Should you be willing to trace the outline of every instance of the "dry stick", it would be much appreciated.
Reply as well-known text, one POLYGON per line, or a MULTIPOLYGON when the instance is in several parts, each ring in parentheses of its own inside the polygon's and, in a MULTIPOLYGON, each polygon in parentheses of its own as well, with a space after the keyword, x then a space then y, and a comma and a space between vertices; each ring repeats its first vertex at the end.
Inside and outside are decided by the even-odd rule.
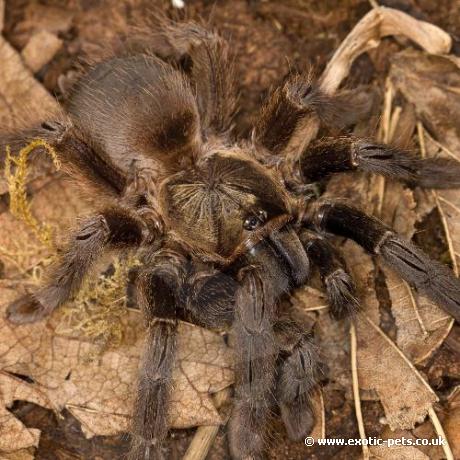
MULTIPOLYGON (((386 144, 391 141, 392 131, 394 134, 395 128, 392 124, 394 122, 396 123, 399 118, 398 114, 395 118, 392 114, 392 107, 394 95, 394 88, 388 77, 386 83, 386 88, 382 113, 381 122, 379 129, 378 140, 386 144)), ((378 202, 375 210, 375 214, 380 217, 382 213, 383 204, 383 200, 385 192, 386 181, 384 176, 375 176, 374 180, 376 184, 378 196, 378 202)), ((397 115, 395 111, 393 115, 397 115)))
POLYGON ((320 388, 318 391, 319 392, 320 400, 320 404, 322 409, 321 426, 321 438, 325 438, 326 436, 326 422, 325 415, 324 400, 323 393, 320 388))
POLYGON ((450 36, 440 28, 426 22, 418 20, 398 10, 383 7, 379 7, 372 10, 363 17, 341 44, 328 64, 321 78, 321 89, 329 94, 333 94, 348 74, 354 60, 362 53, 378 46, 381 38, 390 35, 404 35, 432 54, 440 54, 449 52, 452 42, 450 36))
MULTIPOLYGON (((359 391, 359 385, 357 367, 357 341, 355 324, 351 322, 350 329, 351 353, 351 362, 352 376, 353 392, 355 407, 355 412, 357 420, 359 432, 361 440, 367 439, 365 431, 362 412, 361 407, 361 403, 359 391)), ((364 460, 368 460, 370 457, 369 448, 366 444, 362 443, 362 447, 364 460)))
POLYGON ((396 130, 402 111, 402 107, 400 106, 396 106, 392 114, 390 122, 390 129, 388 137, 390 143, 394 138, 394 137, 396 130))
MULTIPOLYGON (((208 454, 211 447, 216 437, 221 425, 211 425, 207 426, 199 426, 182 460, 204 460, 208 454)), ((230 388, 227 387, 214 395, 214 403, 217 409, 218 409, 230 401, 230 388)), ((225 418, 224 425, 227 421, 228 417, 225 418)))
MULTIPOLYGON (((402 35, 412 40, 425 50, 434 54, 444 54, 449 52, 452 44, 451 37, 443 30, 431 24, 416 19, 407 14, 395 9, 383 7, 376 7, 366 14, 356 25, 344 40, 336 51, 326 67, 319 81, 320 89, 328 95, 333 95, 347 76, 354 61, 361 54, 378 46, 382 37, 390 35, 402 35)), ((299 149, 304 150, 318 134, 320 124, 318 118, 313 116, 305 127, 303 134, 303 142, 299 149)), ((287 168, 298 160, 296 151, 286 157, 287 168)))
POLYGON ((419 121, 417 121, 417 132, 419 141, 421 157, 426 159, 426 147, 424 135, 424 131, 422 123, 419 121))
POLYGON ((429 407, 429 416, 437 434, 443 439, 442 447, 444 452, 446 456, 446 460, 454 460, 454 457, 446 436, 442 426, 433 407, 429 407))

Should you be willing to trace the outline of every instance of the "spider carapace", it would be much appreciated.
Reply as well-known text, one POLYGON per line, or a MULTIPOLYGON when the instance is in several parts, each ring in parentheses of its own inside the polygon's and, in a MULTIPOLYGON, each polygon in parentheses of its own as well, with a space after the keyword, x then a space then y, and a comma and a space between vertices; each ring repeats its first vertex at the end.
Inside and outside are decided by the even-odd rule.
POLYGON ((10 321, 21 323, 39 320, 69 299, 80 288, 83 278, 104 251, 138 249, 142 265, 136 281, 138 303, 144 315, 147 334, 131 428, 131 459, 157 459, 165 455, 163 442, 168 432, 167 412, 178 320, 183 318, 206 327, 230 326, 235 350, 235 397, 229 427, 229 445, 233 459, 259 458, 263 454, 269 418, 277 404, 290 437, 303 440, 314 423, 308 395, 318 380, 319 368, 311 337, 294 319, 284 320, 277 307, 281 296, 308 282, 312 267, 317 267, 328 297, 331 315, 340 320, 359 309, 354 283, 338 250, 329 242, 331 233, 352 239, 385 262, 405 280, 460 320, 460 284, 447 267, 431 259, 380 221, 347 204, 307 194, 308 186, 333 173, 357 170, 386 175, 414 186, 445 188, 460 187, 460 165, 452 160, 434 159, 421 160, 404 151, 364 139, 347 136, 320 139, 305 147, 303 140, 311 116, 327 124, 336 99, 323 93, 306 75, 290 75, 274 90, 262 108, 249 140, 234 139, 231 121, 236 109, 235 78, 227 41, 194 23, 169 24, 155 34, 94 65, 77 83, 62 117, 48 120, 18 137, 6 137, 8 143, 19 143, 29 137, 41 137, 55 148, 67 170, 91 196, 96 208, 93 215, 82 220, 50 274, 48 283, 33 294, 24 295, 7 308, 10 321))

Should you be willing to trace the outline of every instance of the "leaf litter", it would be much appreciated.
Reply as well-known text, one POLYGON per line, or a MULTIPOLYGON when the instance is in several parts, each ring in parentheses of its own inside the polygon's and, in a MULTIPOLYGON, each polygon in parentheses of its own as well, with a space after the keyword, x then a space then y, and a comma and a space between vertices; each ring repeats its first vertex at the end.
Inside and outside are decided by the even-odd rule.
MULTIPOLYGON (((0 349, 0 391, 3 401, 0 428, 8 427, 10 447, 0 449, 8 452, 38 445, 39 430, 27 428, 6 409, 17 399, 32 401, 59 413, 65 407, 79 420, 86 435, 111 434, 126 430, 129 418, 130 390, 135 380, 142 342, 142 328, 138 311, 131 310, 117 321, 122 323, 123 338, 113 347, 101 347, 81 326, 72 331, 70 324, 86 318, 80 310, 75 317, 66 308, 45 322, 24 326, 12 326, 0 321, 4 339, 0 349), (29 377, 25 381, 17 375, 29 377)), ((433 413, 433 404, 438 398, 414 365, 423 361, 440 346, 452 322, 388 272, 385 276, 397 333, 395 343, 380 327, 380 307, 374 285, 376 262, 352 243, 346 243, 342 248, 356 274, 364 310, 356 319, 356 367, 361 396, 380 399, 385 412, 385 419, 391 429, 409 429, 433 413)), ((230 350, 220 335, 183 323, 181 327, 179 359, 174 371, 175 387, 170 417, 174 427, 218 424, 222 421, 209 395, 230 385, 233 380, 230 350)), ((438 28, 382 7, 371 12, 357 26, 361 34, 351 33, 332 60, 324 75, 323 85, 333 92, 347 75, 352 61, 362 52, 376 46, 382 36, 398 33, 406 34, 433 53, 448 52, 450 38, 438 28)), ((417 217, 413 193, 402 186, 356 174, 352 177, 332 178, 327 191, 338 197, 334 190, 347 191, 352 199, 360 196, 372 198, 369 211, 382 210, 382 218, 410 237, 417 217)), ((398 81, 393 83, 415 107, 418 116, 436 135, 434 140, 423 130, 431 154, 451 155, 458 150, 459 135, 446 126, 442 111, 445 106, 419 101, 420 95, 433 82, 421 70, 419 88, 410 95, 409 83, 415 69, 405 68, 398 75, 398 81)), ((323 295, 312 287, 297 292, 294 301, 311 315, 317 315, 321 342, 332 344, 331 334, 338 332, 334 340, 345 339, 340 350, 325 349, 332 354, 330 363, 341 363, 330 370, 339 383, 351 387, 350 367, 342 359, 348 355, 346 328, 329 320, 323 295)), ((2 303, 15 297, 18 286, 39 283, 41 272, 32 277, 35 268, 48 264, 34 245, 16 257, 15 236, 4 254, 19 260, 19 264, 10 263, 6 270, 13 275, 2 287, 2 303)), ((456 263, 460 253, 456 236, 458 193, 437 192, 436 201, 442 214, 451 252, 456 263)), ((18 114, 33 100, 47 99, 25 69, 16 70, 28 84, 10 97, 18 114), (27 93, 27 86, 35 89, 33 93, 27 93)), ((370 453, 377 458, 428 458, 420 448, 372 448, 370 453)), ((315 404, 321 417, 315 429, 318 434, 324 436, 324 404, 319 392, 315 404)), ((434 85, 441 95, 452 91, 451 82, 434 85)), ((19 62, 3 41, 0 51, 13 62, 19 62)), ((4 213, 1 218, 11 230, 17 223, 4 213)), ((56 199, 51 205, 59 213, 59 203, 56 199)), ((433 66, 433 79, 440 78, 433 66)), ((389 431, 392 438, 403 434, 389 431)), ((454 83, 459 68, 452 73, 454 83)), ((8 107, 7 118, 14 113, 8 107)), ((34 205, 41 199, 38 192, 34 205)), ((418 56, 412 62, 416 67, 418 56)))

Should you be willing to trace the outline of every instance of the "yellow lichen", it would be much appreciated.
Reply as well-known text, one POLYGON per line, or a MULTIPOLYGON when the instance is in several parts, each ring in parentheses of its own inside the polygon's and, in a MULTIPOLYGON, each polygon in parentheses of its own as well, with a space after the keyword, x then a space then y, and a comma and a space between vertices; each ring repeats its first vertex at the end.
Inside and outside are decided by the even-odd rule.
POLYGON ((36 148, 44 148, 51 158, 56 169, 60 170, 60 161, 54 148, 44 140, 40 139, 35 139, 23 148, 22 148, 17 156, 12 156, 9 145, 6 147, 5 176, 8 184, 10 199, 10 210, 13 215, 22 221, 29 227, 40 242, 49 248, 53 247, 51 226, 40 224, 31 212, 31 206, 27 198, 26 184, 28 171, 27 162, 29 156, 36 148))
POLYGON ((129 271, 139 263, 135 257, 130 257, 124 260, 116 259, 113 263, 113 273, 109 276, 102 274, 94 281, 88 280, 74 299, 62 308, 62 315, 58 333, 69 334, 78 330, 79 335, 100 345, 101 351, 111 347, 116 347, 122 344, 123 336, 123 324, 122 319, 126 314, 127 302, 126 287, 129 271))

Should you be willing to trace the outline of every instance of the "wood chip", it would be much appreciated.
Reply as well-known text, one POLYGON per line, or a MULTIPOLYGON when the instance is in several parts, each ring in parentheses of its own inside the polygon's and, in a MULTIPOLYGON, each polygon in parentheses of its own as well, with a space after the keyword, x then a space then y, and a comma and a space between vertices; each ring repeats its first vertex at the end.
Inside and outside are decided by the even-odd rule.
POLYGON ((42 30, 33 35, 27 44, 23 49, 21 53, 23 59, 26 65, 35 73, 39 71, 44 66, 51 61, 57 52, 61 47, 63 42, 54 34, 45 30, 42 30))

